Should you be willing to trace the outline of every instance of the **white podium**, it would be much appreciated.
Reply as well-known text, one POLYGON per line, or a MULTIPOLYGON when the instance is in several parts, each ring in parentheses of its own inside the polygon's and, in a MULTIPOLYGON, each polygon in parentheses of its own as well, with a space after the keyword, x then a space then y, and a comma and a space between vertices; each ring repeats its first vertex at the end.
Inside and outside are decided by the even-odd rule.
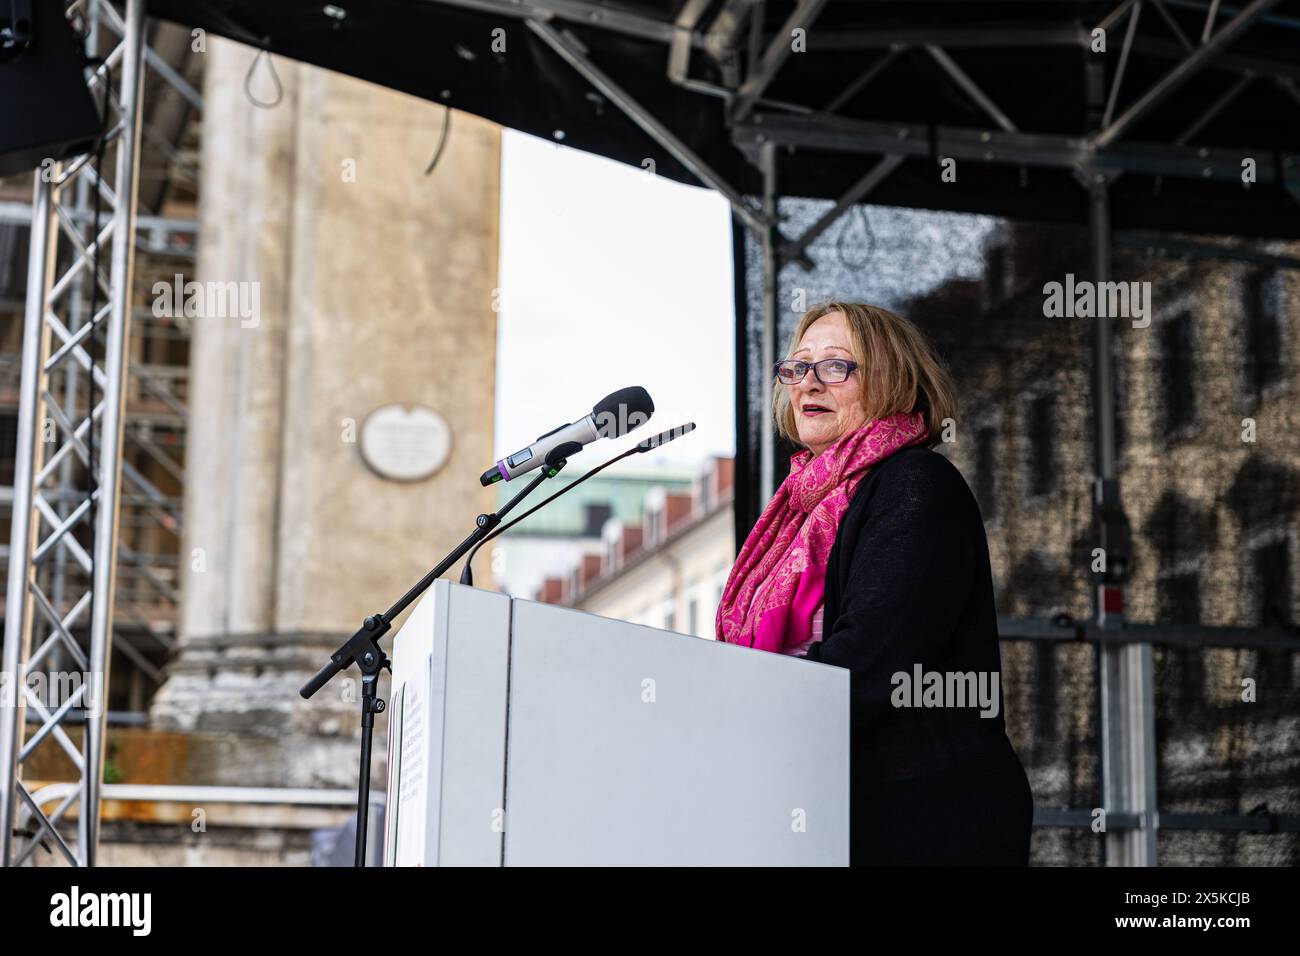
POLYGON ((438 580, 415 608, 393 643, 385 865, 847 865, 849 836, 849 671, 602 617, 438 580))

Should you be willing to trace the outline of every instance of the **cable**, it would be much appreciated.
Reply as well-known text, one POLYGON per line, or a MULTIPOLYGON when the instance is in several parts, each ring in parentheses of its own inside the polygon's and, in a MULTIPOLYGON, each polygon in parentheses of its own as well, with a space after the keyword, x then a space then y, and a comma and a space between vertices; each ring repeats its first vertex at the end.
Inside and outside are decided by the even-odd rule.
POLYGON ((449 106, 444 108, 445 110, 443 124, 439 142, 435 152, 424 174, 426 176, 430 175, 439 161, 442 155, 448 140, 451 120, 451 110, 449 106))
POLYGON ((876 237, 870 225, 864 206, 857 202, 853 207, 853 212, 861 217, 863 228, 866 234, 866 252, 861 262, 856 264, 849 261, 845 249, 845 239, 850 227, 850 220, 846 218, 843 226, 837 234, 836 245, 837 258, 844 267, 856 271, 863 269, 869 263, 876 244, 876 237))
MULTIPOLYGON (((245 76, 244 88, 246 96, 251 104, 261 109, 272 109, 279 105, 283 98, 283 88, 268 51, 265 46, 258 50, 245 76), (273 83, 275 87, 275 99, 270 101, 261 101, 254 96, 251 86, 253 73, 264 56, 273 83)), ((269 43, 269 38, 264 38, 264 42, 269 43)))

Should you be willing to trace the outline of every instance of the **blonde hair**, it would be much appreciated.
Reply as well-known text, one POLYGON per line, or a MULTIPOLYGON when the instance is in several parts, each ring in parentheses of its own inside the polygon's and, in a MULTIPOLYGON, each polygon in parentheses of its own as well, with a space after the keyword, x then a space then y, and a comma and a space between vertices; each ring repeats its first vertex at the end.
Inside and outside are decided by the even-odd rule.
MULTIPOLYGON (((831 301, 810 308, 800 320, 786 350, 787 359, 798 346, 808 328, 819 319, 834 313, 842 313, 847 323, 851 349, 861 375, 861 400, 868 422, 894 414, 916 411, 924 412, 928 433, 927 446, 938 444, 945 420, 955 417, 957 404, 952 380, 943 362, 917 327, 907 320, 885 309, 861 303, 831 301)), ((775 379, 773 399, 775 423, 779 436, 800 446, 795 414, 788 387, 775 379)))

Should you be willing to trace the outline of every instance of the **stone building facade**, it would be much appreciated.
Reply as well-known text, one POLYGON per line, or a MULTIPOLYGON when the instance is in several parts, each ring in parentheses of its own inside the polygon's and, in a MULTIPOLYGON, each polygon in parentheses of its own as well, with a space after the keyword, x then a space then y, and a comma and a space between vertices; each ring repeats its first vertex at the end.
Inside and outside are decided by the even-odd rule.
MULTIPOLYGON (((1133 536, 1132 577, 1126 589, 1126 618, 1133 623, 1255 628, 1295 639, 1300 586, 1300 272, 1268 257, 1296 256, 1300 246, 1274 242, 1247 260, 1230 257, 1235 244, 1222 242, 1223 251, 1178 260, 1123 246, 1116 251, 1114 280, 1149 284, 1150 314, 1117 316, 1114 320, 1120 489, 1133 536)), ((953 441, 941 447, 966 475, 981 505, 991 547, 1000 616, 1087 619, 1091 614, 1093 432, 1090 393, 1092 319, 1045 315, 1046 284, 1088 280, 1091 271, 1086 233, 1068 228, 1012 226, 991 235, 984 281, 949 282, 901 310, 931 334, 949 361, 962 399, 953 441)), ((1159 809, 1164 813, 1300 813, 1300 654, 1285 650, 1201 646, 1195 629, 1183 641, 1154 647, 1159 809), (1243 681, 1254 682, 1256 701, 1243 701, 1243 681)), ((1003 641, 1004 683, 1011 734, 1025 761, 1039 806, 1091 808, 1100 804, 1096 668, 1091 645, 1042 641, 1003 641)), ((1160 837, 1160 862, 1173 865, 1287 863, 1300 862, 1300 839, 1292 835, 1163 830, 1160 837)), ((1047 828, 1036 831, 1033 858, 1040 863, 1098 863, 1101 840, 1089 831, 1047 828)))

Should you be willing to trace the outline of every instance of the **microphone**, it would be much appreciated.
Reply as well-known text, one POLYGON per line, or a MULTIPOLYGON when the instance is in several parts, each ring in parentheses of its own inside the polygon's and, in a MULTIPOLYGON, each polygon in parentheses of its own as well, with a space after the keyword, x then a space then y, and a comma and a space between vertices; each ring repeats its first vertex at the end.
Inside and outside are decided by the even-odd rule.
POLYGON ((654 404, 647 390, 639 386, 631 386, 608 395, 594 406, 590 415, 541 435, 529 446, 496 462, 495 466, 484 472, 480 479, 482 486, 488 486, 499 481, 509 481, 542 465, 550 451, 559 445, 570 442, 583 446, 601 437, 610 438, 621 436, 645 423, 654 412, 654 404))
POLYGON ((697 425, 693 422, 688 422, 665 431, 645 440, 621 453, 593 469, 572 483, 565 486, 527 511, 505 524, 499 526, 477 543, 469 553, 459 583, 466 585, 473 585, 471 565, 473 559, 479 548, 557 498, 616 462, 637 453, 645 453, 676 439, 694 430, 697 425))

